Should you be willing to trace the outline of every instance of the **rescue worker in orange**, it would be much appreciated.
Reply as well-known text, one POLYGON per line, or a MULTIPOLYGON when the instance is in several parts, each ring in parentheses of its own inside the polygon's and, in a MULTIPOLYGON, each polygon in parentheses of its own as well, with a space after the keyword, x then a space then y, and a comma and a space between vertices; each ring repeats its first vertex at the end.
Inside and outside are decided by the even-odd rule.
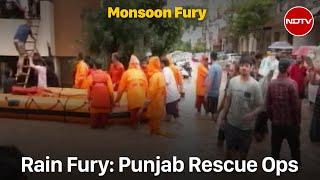
POLYGON ((117 91, 118 89, 119 83, 123 74, 125 71, 125 69, 123 65, 120 61, 120 58, 118 53, 113 53, 111 58, 112 62, 110 65, 109 69, 109 73, 111 77, 113 85, 114 85, 114 91, 117 91))
POLYGON ((146 57, 141 63, 141 68, 144 73, 146 76, 149 81, 148 74, 147 66, 148 64, 148 58, 146 57))
POLYGON ((170 64, 169 66, 173 73, 178 87, 178 89, 182 97, 184 97, 185 93, 184 94, 183 78, 183 77, 180 70, 178 68, 174 63, 173 59, 171 55, 167 55, 167 57, 169 60, 169 64, 170 64))
POLYGON ((147 98, 143 107, 140 111, 139 113, 141 113, 144 108, 147 108, 146 116, 148 117, 149 121, 150 134, 155 135, 168 136, 168 134, 160 130, 160 123, 163 118, 164 118, 165 114, 165 105, 166 89, 166 85, 165 78, 161 70, 161 65, 159 57, 152 57, 149 59, 148 68, 148 72, 150 76, 149 85, 147 92, 147 98))
POLYGON ((76 72, 77 68, 77 65, 80 61, 84 59, 83 56, 82 52, 79 52, 77 57, 75 61, 74 60, 73 64, 72 68, 73 67, 72 76, 73 84, 75 81, 76 72))
POLYGON ((205 82, 206 78, 208 74, 208 57, 204 56, 202 56, 200 63, 197 68, 196 88, 196 101, 195 106, 199 114, 201 111, 201 107, 203 106, 207 114, 207 109, 205 97, 207 90, 205 82))
POLYGON ((86 89, 88 88, 87 77, 89 69, 88 65, 86 63, 83 58, 81 52, 79 55, 79 58, 81 58, 76 65, 75 72, 74 84, 74 88, 82 89, 86 89))
POLYGON ((113 94, 113 87, 111 79, 109 75, 106 71, 102 71, 101 68, 101 64, 97 63, 95 64, 96 70, 92 71, 88 78, 88 100, 90 104, 91 127, 94 129, 99 128, 104 128, 107 123, 108 119, 108 115, 112 110, 113 103, 114 99, 113 94))
POLYGON ((137 125, 139 108, 143 107, 143 106, 146 99, 146 93, 148 86, 148 82, 146 77, 144 73, 141 69, 140 67, 140 63, 137 57, 133 55, 132 55, 129 62, 129 66, 127 71, 123 74, 119 84, 118 93, 115 102, 116 103, 118 104, 124 92, 128 93, 127 94, 127 97, 128 109, 130 112, 130 121, 132 126, 134 127, 137 125))

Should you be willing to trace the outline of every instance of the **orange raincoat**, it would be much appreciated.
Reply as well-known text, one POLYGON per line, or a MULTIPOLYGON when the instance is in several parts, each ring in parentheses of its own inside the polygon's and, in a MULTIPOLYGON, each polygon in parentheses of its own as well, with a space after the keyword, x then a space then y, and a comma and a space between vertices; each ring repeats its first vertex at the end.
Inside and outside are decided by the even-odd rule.
POLYGON ((178 87, 179 92, 183 92, 183 77, 180 70, 175 66, 173 60, 171 56, 168 56, 169 62, 169 66, 173 73, 176 81, 176 83, 178 87))
POLYGON ((160 123, 165 114, 165 101, 166 85, 165 78, 162 72, 161 73, 161 68, 160 59, 157 57, 151 57, 149 61, 148 68, 148 74, 150 75, 149 86, 148 90, 147 91, 147 100, 151 102, 150 103, 147 108, 147 116, 149 119, 149 125, 151 133, 156 133, 160 131, 160 123))
POLYGON ((199 96, 205 96, 205 95, 207 91, 206 85, 205 84, 205 80, 207 76, 208 72, 208 70, 201 62, 198 66, 197 70, 198 72, 197 71, 196 87, 196 95, 199 96))
POLYGON ((89 69, 87 64, 86 64, 84 60, 80 60, 76 65, 75 76, 74 87, 76 88, 83 89, 87 89, 88 87, 87 77, 89 69))
POLYGON ((143 106, 146 99, 146 91, 148 86, 148 82, 144 73, 140 68, 140 64, 138 59, 137 58, 137 57, 132 55, 129 64, 128 70, 123 74, 121 79, 120 82, 118 90, 118 96, 116 102, 120 100, 122 93, 126 91, 127 93, 127 97, 128 109, 130 110, 140 108, 143 106))

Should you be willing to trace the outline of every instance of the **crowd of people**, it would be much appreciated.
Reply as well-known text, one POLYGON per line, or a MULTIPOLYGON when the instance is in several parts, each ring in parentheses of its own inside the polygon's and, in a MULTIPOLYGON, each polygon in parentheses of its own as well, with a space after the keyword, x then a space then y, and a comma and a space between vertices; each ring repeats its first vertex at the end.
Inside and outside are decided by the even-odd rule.
POLYGON ((148 119, 149 124, 150 134, 165 136, 171 135, 160 128, 160 124, 161 120, 169 121, 173 120, 178 122, 179 112, 178 103, 184 93, 183 84, 183 78, 180 71, 174 64, 170 55, 161 57, 154 56, 146 58, 141 62, 134 54, 130 58, 127 70, 120 61, 120 55, 116 53, 111 54, 111 62, 106 70, 101 70, 101 64, 96 62, 94 64, 85 62, 82 54, 80 53, 73 72, 74 80, 74 88, 84 89, 88 89, 88 99, 90 103, 91 123, 92 128, 104 128, 108 121, 108 115, 112 110, 113 107, 117 107, 124 94, 126 94, 128 112, 130 112, 130 123, 132 127, 136 127, 142 120, 148 119))
MULTIPOLYGON (((271 120, 271 131, 272 155, 278 159, 283 139, 287 139, 294 159, 300 161, 300 130, 302 101, 306 96, 305 90, 308 84, 320 85, 320 81, 317 76, 320 72, 306 56, 296 57, 291 56, 291 51, 277 51, 269 52, 264 56, 260 53, 242 56, 238 62, 227 65, 227 84, 223 96, 220 92, 222 81, 223 69, 217 61, 217 56, 216 52, 211 52, 210 57, 203 56, 197 68, 196 81, 196 91, 195 108, 199 114, 203 108, 206 114, 211 114, 211 118, 218 123, 218 145, 222 146, 226 141, 227 149, 226 157, 233 158, 236 154, 240 154, 240 158, 246 159, 253 136, 259 142, 265 139, 268 130, 267 121, 271 120)), ((160 120, 179 122, 179 101, 184 95, 183 78, 179 69, 174 63, 170 55, 160 57, 154 56, 144 58, 142 62, 133 54, 130 58, 127 70, 121 62, 119 53, 112 53, 111 58, 111 64, 104 71, 101 64, 94 62, 86 62, 80 52, 74 67, 73 75, 74 79, 74 88, 87 89, 91 116, 92 128, 104 128, 108 120, 108 115, 114 107, 118 106, 122 96, 126 94, 127 104, 131 124, 134 128, 142 119, 149 119, 150 134, 168 136, 169 133, 160 129, 160 120)), ((36 86, 44 88, 48 86, 47 69, 46 65, 36 60, 42 58, 35 53, 31 56, 26 56, 25 49, 25 42, 30 34, 31 38, 30 21, 19 27, 14 39, 15 44, 20 56, 17 65, 18 69, 17 74, 22 73, 24 58, 29 57, 29 66, 34 70, 34 74, 38 78, 36 86)), ((320 110, 320 93, 318 93, 314 102, 314 110, 310 135, 311 141, 319 141, 320 137, 319 108, 320 110)))
MULTIPOLYGON (((227 65, 227 83, 223 94, 220 92, 224 70, 217 61, 217 54, 213 51, 209 57, 203 55, 197 68, 195 108, 199 114, 203 108, 206 114, 210 114, 213 121, 217 122, 218 128, 217 145, 222 146, 226 143, 226 156, 228 159, 238 157, 246 160, 253 137, 257 142, 263 141, 268 133, 268 120, 271 120, 271 147, 273 157, 278 159, 283 139, 287 140, 291 150, 292 158, 300 162, 300 132, 302 100, 306 97, 305 89, 308 83, 320 84, 316 76, 319 71, 312 67, 306 57, 293 57, 287 52, 268 52, 265 56, 261 54, 251 55, 243 55, 239 61, 227 65)), ((171 56, 165 56, 160 58, 156 56, 145 59, 141 64, 136 56, 131 56, 128 69, 125 70, 118 53, 112 53, 112 62, 106 71, 100 71, 101 65, 97 64, 90 69, 80 54, 74 73, 74 88, 90 89, 88 96, 92 108, 97 108, 95 104, 100 104, 102 111, 92 111, 92 128, 104 127, 107 120, 107 114, 111 112, 112 107, 117 106, 123 94, 127 94, 128 107, 131 125, 136 126, 139 121, 144 118, 143 113, 149 119, 150 133, 167 136, 168 133, 160 129, 160 122, 164 120, 168 121, 179 118, 179 102, 184 93, 183 84, 183 79, 179 70, 174 64, 171 56), (98 77, 97 71, 105 74, 98 77), (110 95, 100 95, 104 92, 110 95), (117 92, 115 98, 112 92, 117 92), (98 86, 101 82, 105 86, 98 86)), ((320 96, 314 105, 313 124, 309 135, 313 141, 318 141, 320 137, 318 117, 320 96)))
MULTIPOLYGON (((257 142, 264 140, 268 131, 267 121, 271 120, 271 151, 274 158, 279 159, 281 147, 283 140, 287 139, 291 152, 291 157, 301 163, 300 150, 300 132, 302 101, 306 96, 306 88, 309 83, 319 85, 320 81, 316 78, 320 71, 312 65, 312 61, 305 56, 297 57, 291 56, 291 52, 277 50, 273 52, 268 52, 265 58, 262 54, 248 55, 243 55, 237 63, 227 64, 227 82, 224 95, 220 96, 221 77, 223 72, 222 68, 216 61, 216 53, 211 53, 211 59, 212 65, 209 67, 208 57, 203 56, 197 68, 196 93, 196 110, 200 113, 203 105, 206 114, 212 113, 212 119, 217 122, 219 128, 218 133, 217 145, 222 146, 226 141, 226 158, 231 159, 235 158, 246 159, 251 145, 252 139, 255 138, 257 142)), ((310 132, 310 137, 312 141, 320 141, 320 135, 319 110, 320 93, 318 93, 314 106, 314 110, 310 132)))

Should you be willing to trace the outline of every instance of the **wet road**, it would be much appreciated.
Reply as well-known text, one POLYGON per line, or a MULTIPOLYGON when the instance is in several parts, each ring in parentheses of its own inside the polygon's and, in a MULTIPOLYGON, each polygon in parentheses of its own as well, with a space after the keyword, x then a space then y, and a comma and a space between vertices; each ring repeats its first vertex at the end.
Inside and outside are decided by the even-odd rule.
MULTIPOLYGON (((172 158, 172 156, 177 156, 181 159, 185 159, 190 156, 197 156, 212 160, 219 159, 223 159, 223 150, 216 147, 217 132, 217 128, 215 123, 211 121, 209 117, 204 114, 198 114, 194 108, 195 92, 194 79, 185 80, 186 98, 180 102, 181 125, 170 122, 163 122, 162 127, 176 135, 176 137, 171 139, 149 135, 146 124, 137 130, 132 129, 126 126, 118 125, 111 126, 104 130, 91 130, 87 125, 67 124, 52 122, 26 121, 7 119, 1 119, 0 132, 0 145, 13 145, 18 147, 24 154, 35 158, 44 159, 47 154, 53 159, 65 159, 69 156, 77 156, 84 159, 107 159, 116 160, 120 156, 128 156, 133 159, 144 158, 155 159, 155 156, 159 155, 163 158, 172 158)), ((298 179, 317 176, 320 175, 319 169, 320 165, 320 144, 311 143, 308 137, 308 132, 310 121, 310 109, 306 101, 303 107, 303 116, 301 138, 301 147, 303 166, 301 172, 293 175, 285 175, 279 179, 298 179)), ((214 178, 225 179, 243 178, 248 179, 271 179, 275 178, 272 173, 267 175, 263 173, 232 175, 210 173, 212 174, 186 174, 189 176, 175 175, 164 175, 159 179, 193 179, 197 178, 204 179, 210 179, 214 178)), ((253 142, 249 155, 249 159, 254 159, 260 161, 265 157, 270 155, 270 138, 268 137, 265 142, 259 143, 253 142)), ((31 174, 30 180, 51 179, 98 179, 96 174, 91 174, 78 176, 74 173, 67 178, 65 174, 31 174)), ((125 179, 131 177, 142 179, 149 179, 153 176, 145 176, 133 175, 130 173, 121 175, 116 173, 110 176, 113 179, 125 179)), ((284 159, 290 159, 290 153, 287 145, 285 142, 281 154, 284 159)))

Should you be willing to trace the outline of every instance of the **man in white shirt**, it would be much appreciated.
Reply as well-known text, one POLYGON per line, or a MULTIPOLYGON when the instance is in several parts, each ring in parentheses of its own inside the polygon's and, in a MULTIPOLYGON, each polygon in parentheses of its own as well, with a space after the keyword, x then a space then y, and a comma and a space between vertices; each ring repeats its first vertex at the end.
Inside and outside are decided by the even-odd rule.
POLYGON ((41 88, 47 88, 47 69, 46 67, 41 60, 40 55, 37 53, 36 53, 31 57, 29 58, 30 66, 31 68, 35 69, 36 72, 38 76, 38 87, 41 88), (35 59, 35 63, 34 65, 34 61, 35 59))
POLYGON ((276 58, 274 53, 264 58, 263 59, 260 66, 259 70, 259 74, 264 77, 268 76, 270 74, 268 73, 273 73, 272 78, 272 79, 276 79, 278 76, 279 72, 278 70, 279 62, 276 58))
POLYGON ((174 75, 172 71, 169 66, 169 61, 167 57, 163 57, 161 58, 161 62, 163 69, 163 73, 165 78, 166 84, 166 108, 167 116, 165 120, 170 121, 170 120, 172 117, 172 115, 175 119, 179 118, 179 114, 178 103, 180 99, 180 95, 176 82, 174 75))

